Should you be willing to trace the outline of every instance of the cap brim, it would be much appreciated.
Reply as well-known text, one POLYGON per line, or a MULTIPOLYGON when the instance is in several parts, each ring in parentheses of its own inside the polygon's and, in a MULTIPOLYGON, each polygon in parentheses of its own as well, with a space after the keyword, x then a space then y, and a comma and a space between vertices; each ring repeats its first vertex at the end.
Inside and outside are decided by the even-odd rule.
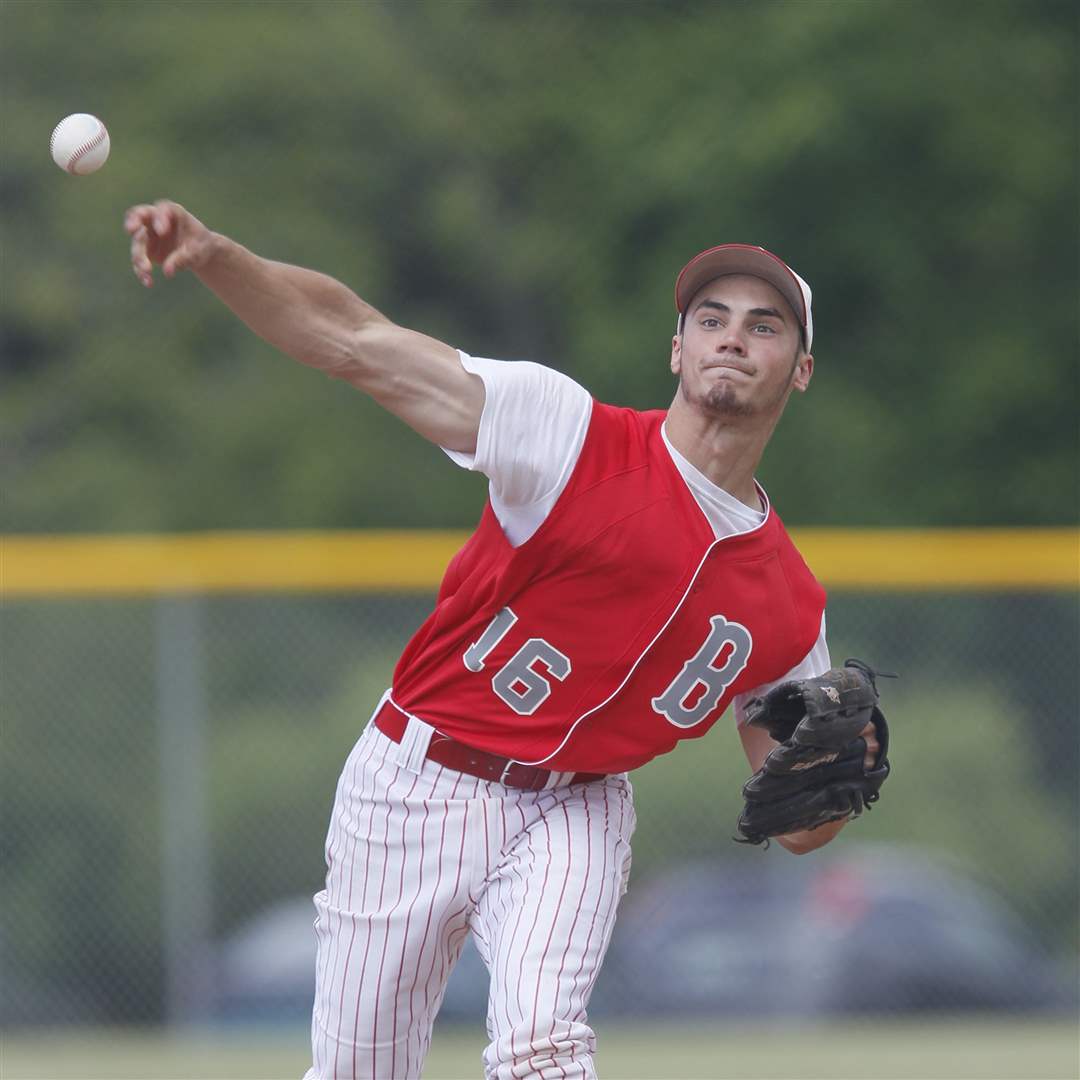
POLYGON ((684 315, 690 302, 701 287, 717 277, 738 274, 744 274, 760 278, 774 286, 788 303, 802 330, 805 340, 807 325, 806 301, 799 282, 794 273, 781 259, 762 248, 743 244, 726 244, 702 252, 689 262, 680 273, 676 281, 675 294, 676 307, 680 315, 684 315))

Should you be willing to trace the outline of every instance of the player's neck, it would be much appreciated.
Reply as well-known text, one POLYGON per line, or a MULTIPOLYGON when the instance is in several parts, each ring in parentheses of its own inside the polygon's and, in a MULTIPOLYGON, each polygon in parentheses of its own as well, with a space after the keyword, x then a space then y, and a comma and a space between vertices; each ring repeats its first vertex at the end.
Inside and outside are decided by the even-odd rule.
POLYGON ((763 509, 755 483, 755 475, 765 448, 779 417, 766 424, 758 417, 713 417, 691 408, 677 395, 667 415, 665 430, 671 445, 707 478, 744 504, 755 510, 763 509))

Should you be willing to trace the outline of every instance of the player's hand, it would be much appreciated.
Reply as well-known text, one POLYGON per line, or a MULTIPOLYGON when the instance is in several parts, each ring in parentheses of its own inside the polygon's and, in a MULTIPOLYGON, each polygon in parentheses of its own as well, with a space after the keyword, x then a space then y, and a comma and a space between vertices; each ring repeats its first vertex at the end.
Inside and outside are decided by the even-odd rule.
POLYGON ((869 771, 875 768, 880 750, 880 745, 878 741, 875 725, 869 721, 859 734, 865 740, 866 750, 864 758, 864 768, 869 771))
POLYGON ((182 269, 196 269, 205 264, 212 254, 214 234, 196 218, 176 202, 160 200, 153 204, 142 204, 128 208, 124 220, 125 230, 131 237, 131 262, 133 271, 143 285, 149 288, 153 283, 153 265, 160 264, 165 276, 170 278, 182 269))

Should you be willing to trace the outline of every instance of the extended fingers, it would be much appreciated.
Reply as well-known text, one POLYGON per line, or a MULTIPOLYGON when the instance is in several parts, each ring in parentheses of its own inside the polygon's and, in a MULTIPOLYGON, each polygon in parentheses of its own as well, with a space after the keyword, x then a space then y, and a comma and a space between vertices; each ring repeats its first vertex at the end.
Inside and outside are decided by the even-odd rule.
MULTIPOLYGON (((153 253, 161 253, 163 240, 165 251, 171 244, 167 238, 178 229, 180 206, 167 200, 159 200, 153 204, 138 204, 126 210, 123 226, 131 237, 131 260, 133 272, 145 286, 152 286, 153 253)), ((178 251, 174 251, 163 267, 166 275, 170 277, 184 265, 178 251)))
POLYGON ((140 204, 130 208, 125 212, 124 225, 125 229, 129 234, 133 234, 141 228, 147 228, 151 222, 155 207, 144 204, 140 204))
POLYGON ((172 230, 176 223, 177 219, 175 204, 164 200, 159 200, 154 206, 152 214, 152 227, 156 235, 164 237, 172 230))
POLYGON ((173 277, 178 271, 186 268, 187 264, 186 251, 185 247, 181 246, 163 261, 162 270, 166 277, 173 277))
POLYGON ((152 287, 152 264, 149 254, 149 231, 154 221, 155 207, 147 204, 140 204, 127 209, 124 219, 125 231, 131 236, 130 253, 132 269, 136 276, 145 287, 152 287))
POLYGON ((138 224, 132 234, 131 247, 131 263, 133 271, 144 286, 152 286, 152 264, 147 251, 147 243, 148 239, 146 227, 138 224))

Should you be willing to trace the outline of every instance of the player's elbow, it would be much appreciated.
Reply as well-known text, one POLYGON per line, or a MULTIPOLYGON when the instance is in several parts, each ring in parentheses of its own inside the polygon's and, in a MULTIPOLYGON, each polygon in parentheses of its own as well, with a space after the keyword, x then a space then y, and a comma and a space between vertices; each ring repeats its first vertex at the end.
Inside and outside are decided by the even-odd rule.
POLYGON ((364 390, 384 379, 393 369, 388 357, 387 338, 383 325, 373 320, 368 320, 355 327, 340 320, 328 325, 319 345, 332 361, 325 366, 328 374, 343 378, 364 390))

